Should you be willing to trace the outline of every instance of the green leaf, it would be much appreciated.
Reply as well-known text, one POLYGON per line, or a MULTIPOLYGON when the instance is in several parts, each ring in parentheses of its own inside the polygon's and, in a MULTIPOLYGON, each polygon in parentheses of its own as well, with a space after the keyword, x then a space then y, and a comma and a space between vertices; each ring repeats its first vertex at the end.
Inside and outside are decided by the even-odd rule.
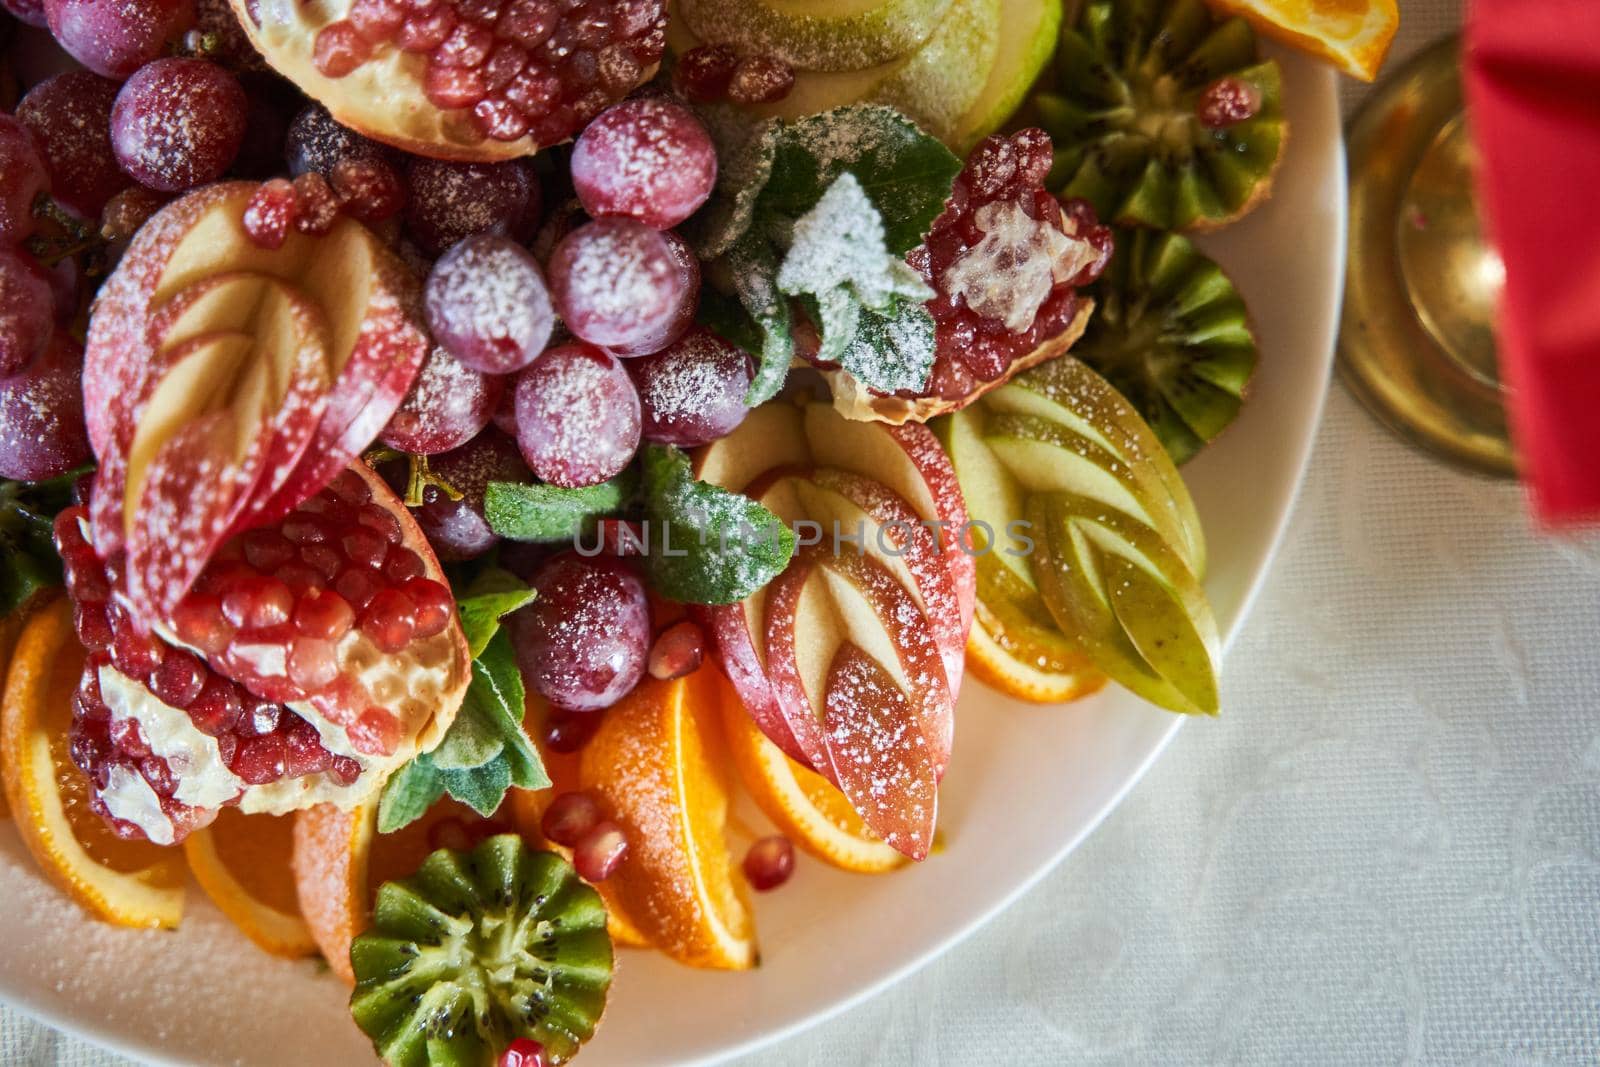
POLYGON ((512 777, 509 762, 503 753, 484 765, 470 770, 437 771, 445 789, 453 798, 466 804, 485 817, 492 815, 498 808, 512 784, 512 777))
POLYGON ((474 676, 468 692, 474 695, 475 709, 498 733, 504 744, 504 751, 513 768, 513 781, 519 786, 532 789, 545 788, 550 784, 538 752, 524 732, 525 690, 509 636, 503 631, 494 635, 481 655, 473 664, 474 676))
POLYGON ((380 833, 392 833, 422 817, 444 794, 445 786, 442 776, 426 755, 421 755, 399 769, 387 782, 380 800, 378 815, 378 829, 380 833))
POLYGON ((0 618, 7 616, 33 596, 39 589, 60 584, 62 579, 61 564, 54 547, 53 524, 56 515, 72 503, 72 488, 77 479, 90 469, 86 467, 48 481, 34 483, 0 480, 0 618))
POLYGON ((702 290, 696 318, 698 324, 750 353, 760 352, 764 344, 764 333, 762 328, 735 298, 707 285, 702 290))
POLYGON ((638 481, 632 470, 626 470, 615 478, 597 485, 573 489, 544 484, 490 482, 486 488, 484 510, 486 521, 497 534, 513 540, 543 543, 569 542, 589 532, 597 519, 621 511, 634 498, 638 481))
POLYGON ((500 619, 532 602, 536 597, 536 591, 523 584, 508 572, 495 569, 480 575, 467 595, 458 599, 458 609, 471 656, 475 659, 481 656, 490 641, 500 629, 500 619), (485 589, 486 580, 497 584, 503 580, 502 576, 515 584, 507 587, 485 589))
POLYGON ((688 458, 676 448, 652 445, 644 449, 645 510, 654 538, 644 564, 654 590, 667 598, 687 603, 726 604, 742 600, 780 574, 793 554, 795 537, 770 510, 748 497, 693 479, 688 458))
POLYGON ((768 179, 760 194, 755 213, 797 219, 809 212, 843 173, 850 172, 882 217, 888 251, 901 257, 919 244, 943 208, 962 163, 951 151, 897 110, 877 105, 852 105, 794 121, 776 130, 768 179))
POLYGON ((490 715, 479 709, 475 669, 475 676, 463 700, 463 704, 441 743, 427 755, 430 760, 439 770, 469 770, 484 765, 499 755, 504 750, 505 744, 490 715))
POLYGON ((817 358, 827 363, 838 363, 856 336, 863 308, 885 311, 897 300, 926 301, 935 293, 907 263, 885 247, 883 220, 853 173, 845 172, 833 183, 811 209, 794 223, 790 246, 776 277, 776 287, 785 295, 804 298, 822 340, 817 358))
POLYGON ((937 352, 936 327, 931 314, 922 302, 899 300, 883 311, 863 309, 855 334, 838 360, 842 367, 858 380, 880 393, 891 393, 901 390, 920 392, 926 388, 937 352))
POLYGON ((748 233, 729 253, 727 260, 738 301, 760 329, 762 340, 756 351, 758 367, 745 399, 746 406, 754 407, 770 399, 780 391, 786 379, 794 353, 791 313, 787 299, 778 290, 776 284, 778 265, 774 252, 765 239, 748 233))

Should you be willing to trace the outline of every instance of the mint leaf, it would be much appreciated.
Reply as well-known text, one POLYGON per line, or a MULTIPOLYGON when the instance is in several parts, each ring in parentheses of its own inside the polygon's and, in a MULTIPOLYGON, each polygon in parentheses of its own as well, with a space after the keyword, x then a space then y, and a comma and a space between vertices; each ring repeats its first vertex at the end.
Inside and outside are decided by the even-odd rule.
POLYGON ((72 488, 77 479, 90 469, 86 467, 48 481, 32 483, 0 479, 0 618, 7 616, 31 598, 39 589, 60 584, 62 578, 61 565, 53 543, 53 522, 56 514, 72 503, 72 488))
POLYGON ((769 400, 781 390, 786 379, 794 353, 791 312, 787 301, 776 285, 778 266, 773 249, 764 239, 747 233, 726 257, 739 303, 761 330, 762 340, 756 352, 758 366, 745 398, 745 405, 754 407, 769 400))
POLYGON ((513 782, 509 764, 502 754, 483 766, 469 770, 456 770, 438 771, 445 789, 453 798, 466 804, 485 817, 492 815, 498 808, 513 782))
POLYGON ((457 715, 440 744, 428 754, 429 761, 440 770, 467 770, 484 765, 504 751, 505 744, 491 716, 477 708, 478 696, 475 684, 470 684, 457 715))
POLYGON ((474 697, 474 711, 493 729, 497 731, 503 743, 503 750, 512 766, 514 783, 522 788, 539 789, 550 785, 539 754, 527 736, 522 726, 525 709, 525 689, 509 637, 502 631, 493 636, 481 656, 473 664, 474 676, 468 693, 474 697))
POLYGON ((859 381, 881 393, 891 393, 901 390, 920 392, 926 388, 936 357, 936 327, 931 314, 923 303, 896 299, 886 310, 862 309, 855 334, 837 360, 841 366, 859 381))
POLYGON ((886 249, 883 219, 853 174, 845 171, 826 191, 813 207, 794 224, 790 246, 776 277, 777 290, 789 296, 803 297, 821 338, 817 359, 829 363, 838 363, 856 336, 863 308, 886 310, 895 299, 925 301, 935 294, 906 262, 886 249))
MULTIPOLYGON (((470 652, 474 659, 480 657, 491 640, 499 630, 501 618, 532 602, 536 597, 536 592, 518 581, 516 587, 502 591, 484 592, 458 599, 458 609, 470 652)), ((508 572, 499 572, 513 578, 508 572)))
POLYGON ((513 540, 544 543, 569 541, 589 532, 597 519, 620 511, 632 500, 638 486, 632 471, 625 471, 614 478, 597 485, 573 489, 544 484, 489 482, 485 492, 484 514, 489 525, 497 534, 513 540))
POLYGON ((424 753, 397 770, 386 784, 379 803, 378 828, 379 833, 392 833, 422 817, 444 794, 444 782, 441 774, 424 753))
POLYGON ((726 604, 738 602, 769 582, 786 567, 794 549, 795 537, 770 510, 748 497, 693 479, 689 458, 677 449, 653 444, 643 451, 646 517, 655 533, 650 554, 645 557, 646 573, 657 594, 685 603, 726 604))
POLYGON ((882 217, 888 251, 901 257, 919 244, 943 208, 962 163, 949 149, 895 109, 877 105, 853 105, 799 119, 774 131, 773 157, 754 214, 796 219, 810 211, 843 173, 850 172, 882 217))

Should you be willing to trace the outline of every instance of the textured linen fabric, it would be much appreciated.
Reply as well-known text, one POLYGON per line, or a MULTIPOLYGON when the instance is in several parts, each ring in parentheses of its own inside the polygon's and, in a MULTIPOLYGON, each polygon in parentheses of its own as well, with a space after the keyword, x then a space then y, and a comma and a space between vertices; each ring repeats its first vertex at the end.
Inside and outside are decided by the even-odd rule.
MULTIPOLYGON (((1447 469, 1394 440, 1335 385, 1288 540, 1226 664, 1223 716, 1187 725, 1142 783, 1061 867, 973 938, 882 996, 740 1064, 898 1067, 1006 1063, 1593 1064, 1600 1061, 1600 539, 1533 535, 1519 488, 1447 469)), ((0 1062, 31 1067, 100 1067, 127 1062, 0 1008, 0 1062)), ((1405 2, 1398 57, 1450 30, 1460 18, 1454 2, 1405 2)), ((1362 88, 1346 85, 1347 108, 1362 88)))

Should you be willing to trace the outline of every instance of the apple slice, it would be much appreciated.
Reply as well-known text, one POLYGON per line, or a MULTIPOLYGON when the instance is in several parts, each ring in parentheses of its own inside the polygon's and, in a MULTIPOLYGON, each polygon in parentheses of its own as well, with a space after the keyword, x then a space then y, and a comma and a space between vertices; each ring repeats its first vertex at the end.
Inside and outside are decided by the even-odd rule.
POLYGON ((1070 493, 1042 493, 1029 499, 1025 513, 1040 535, 1039 558, 1035 571, 1042 595, 1063 630, 1081 641, 1098 666, 1132 692, 1162 707, 1181 712, 1215 714, 1219 708, 1217 670, 1220 642, 1215 622, 1198 580, 1173 548, 1146 524, 1097 500, 1070 493))

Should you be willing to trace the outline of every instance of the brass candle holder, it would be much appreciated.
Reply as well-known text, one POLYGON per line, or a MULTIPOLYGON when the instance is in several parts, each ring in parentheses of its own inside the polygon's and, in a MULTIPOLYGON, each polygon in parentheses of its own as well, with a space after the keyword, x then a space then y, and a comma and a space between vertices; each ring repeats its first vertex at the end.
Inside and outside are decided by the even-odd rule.
POLYGON ((1493 334, 1494 313, 1505 274, 1500 259, 1483 239, 1472 183, 1473 149, 1466 125, 1459 71, 1460 39, 1453 36, 1429 47, 1396 71, 1369 96, 1346 130, 1350 173, 1350 223, 1345 292, 1338 349, 1340 375, 1354 394, 1385 424, 1402 437, 1457 464, 1491 475, 1515 476, 1515 458, 1507 428, 1493 334))

